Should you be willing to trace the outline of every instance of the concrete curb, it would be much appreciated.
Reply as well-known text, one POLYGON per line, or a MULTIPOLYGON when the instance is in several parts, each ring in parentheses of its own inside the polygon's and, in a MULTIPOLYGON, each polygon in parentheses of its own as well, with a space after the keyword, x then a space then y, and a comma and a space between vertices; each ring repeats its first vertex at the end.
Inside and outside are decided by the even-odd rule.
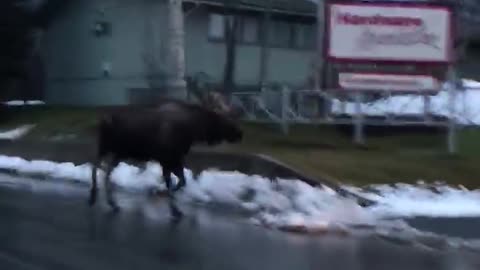
MULTIPOLYGON (((309 176, 269 156, 258 154, 239 153, 210 150, 199 150, 195 149, 186 158, 186 165, 195 175, 206 169, 215 169, 227 171, 237 171, 249 175, 257 175, 274 180, 278 178, 291 179, 297 179, 305 182, 310 185, 315 186, 324 185, 336 191, 342 196, 351 198, 357 201, 359 205, 366 207, 373 205, 375 202, 348 191, 342 188, 339 182, 333 180, 319 179, 309 176)), ((71 162, 77 165, 93 162, 94 156, 94 144, 91 142, 55 141, 0 140, 0 154, 3 155, 20 157, 29 160, 48 160, 58 162, 71 162)), ((0 172, 15 173, 10 170, 0 170, 0 172)))

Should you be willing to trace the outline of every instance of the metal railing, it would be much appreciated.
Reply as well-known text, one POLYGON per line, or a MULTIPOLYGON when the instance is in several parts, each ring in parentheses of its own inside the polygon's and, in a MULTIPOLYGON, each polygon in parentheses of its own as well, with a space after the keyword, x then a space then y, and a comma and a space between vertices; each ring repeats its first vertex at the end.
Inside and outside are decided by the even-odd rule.
POLYGON ((476 124, 472 120, 476 115, 480 116, 480 108, 469 108, 466 99, 467 92, 453 84, 446 84, 439 92, 431 93, 420 92, 414 93, 398 93, 394 91, 372 92, 361 91, 349 92, 337 89, 325 89, 321 91, 316 90, 294 89, 284 86, 279 89, 263 88, 258 92, 250 92, 232 93, 233 102, 244 111, 244 120, 254 122, 277 123, 284 133, 288 135, 289 125, 299 123, 306 124, 333 125, 346 124, 355 126, 353 136, 355 143, 364 144, 363 125, 384 126, 431 126, 444 127, 448 129, 448 147, 450 152, 455 152, 455 131, 458 127, 476 124))

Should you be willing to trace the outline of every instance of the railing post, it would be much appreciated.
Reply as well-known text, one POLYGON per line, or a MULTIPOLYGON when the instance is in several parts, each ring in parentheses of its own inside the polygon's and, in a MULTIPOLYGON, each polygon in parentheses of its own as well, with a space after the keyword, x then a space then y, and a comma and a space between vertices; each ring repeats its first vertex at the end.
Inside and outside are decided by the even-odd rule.
POLYGON ((287 86, 283 86, 281 90, 281 98, 282 102, 281 111, 281 120, 282 130, 285 135, 288 135, 289 132, 288 113, 290 101, 290 92, 287 86))
POLYGON ((425 94, 423 95, 424 107, 424 118, 425 122, 430 122, 431 120, 430 114, 431 110, 431 101, 430 96, 429 94, 425 94))
MULTIPOLYGON (((388 124, 392 124, 394 120, 394 116, 395 112, 393 112, 389 109, 392 109, 388 106, 387 106, 385 114, 386 114, 386 119, 388 124)), ((389 89, 384 92, 386 99, 391 100, 392 96, 392 91, 393 90, 389 89)))
POLYGON ((333 98, 334 100, 333 95, 329 89, 323 89, 323 94, 324 92, 323 99, 323 111, 325 120, 329 121, 333 121, 332 116, 333 98))

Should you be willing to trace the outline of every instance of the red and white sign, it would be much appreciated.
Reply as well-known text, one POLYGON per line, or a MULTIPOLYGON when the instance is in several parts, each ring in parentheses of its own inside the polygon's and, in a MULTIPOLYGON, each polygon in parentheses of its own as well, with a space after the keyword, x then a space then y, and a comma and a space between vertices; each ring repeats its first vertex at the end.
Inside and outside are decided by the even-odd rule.
POLYGON ((452 33, 452 20, 451 11, 445 7, 409 4, 383 4, 367 3, 357 4, 333 3, 328 5, 327 13, 328 19, 328 32, 327 53, 329 58, 333 60, 362 61, 416 62, 441 63, 447 63, 451 61, 452 33))
POLYGON ((374 90, 372 91, 380 90, 403 91, 436 91, 440 89, 440 84, 438 80, 431 76, 425 75, 415 75, 393 74, 344 73, 339 73, 339 85, 341 89, 358 90, 374 90))

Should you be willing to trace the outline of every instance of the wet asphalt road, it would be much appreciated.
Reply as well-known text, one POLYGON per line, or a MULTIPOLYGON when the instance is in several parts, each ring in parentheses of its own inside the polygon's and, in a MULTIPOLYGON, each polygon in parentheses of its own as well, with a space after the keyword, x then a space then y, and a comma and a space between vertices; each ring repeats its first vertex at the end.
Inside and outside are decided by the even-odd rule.
POLYGON ((249 224, 245 218, 219 211, 181 207, 187 216, 178 223, 173 223, 169 218, 168 206, 164 200, 135 196, 121 198, 125 209, 117 215, 111 215, 103 205, 90 210, 86 205, 87 186, 42 182, 32 185, 31 182, 0 175, 0 270, 26 269, 83 269, 87 270, 100 269, 196 269, 250 269, 301 270, 306 269, 377 270, 421 270, 425 269, 448 270, 459 269, 466 270, 480 269, 480 257, 476 252, 461 250, 443 251, 432 251, 412 246, 389 242, 377 237, 335 236, 305 236, 271 230, 249 224))

